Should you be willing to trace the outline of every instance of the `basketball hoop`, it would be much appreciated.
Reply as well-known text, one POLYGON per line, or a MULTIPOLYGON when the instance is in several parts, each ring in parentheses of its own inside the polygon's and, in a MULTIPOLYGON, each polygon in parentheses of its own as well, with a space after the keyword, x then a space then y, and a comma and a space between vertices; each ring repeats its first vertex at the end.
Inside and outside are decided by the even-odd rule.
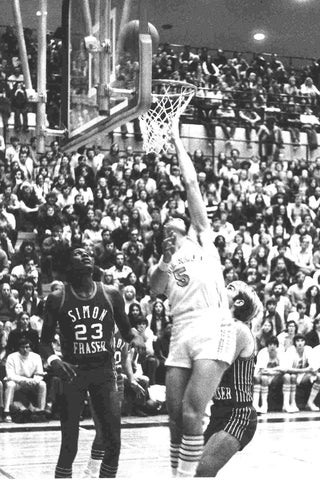
POLYGON ((168 149, 172 148, 170 141, 172 120, 179 117, 186 109, 197 89, 195 85, 180 81, 168 80, 153 80, 152 91, 152 104, 150 109, 140 116, 140 121, 143 140, 143 149, 148 153, 152 152, 159 153, 166 153, 168 149))

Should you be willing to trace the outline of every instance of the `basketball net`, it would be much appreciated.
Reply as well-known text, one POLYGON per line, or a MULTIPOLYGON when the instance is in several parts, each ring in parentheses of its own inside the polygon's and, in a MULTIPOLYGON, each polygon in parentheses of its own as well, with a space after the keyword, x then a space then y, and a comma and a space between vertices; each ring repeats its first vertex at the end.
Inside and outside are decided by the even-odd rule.
POLYGON ((140 116, 140 122, 143 139, 143 149, 148 153, 153 152, 158 153, 165 153, 174 146, 170 143, 172 123, 173 119, 178 118, 185 111, 196 91, 197 86, 183 82, 167 80, 155 80, 153 83, 152 104, 149 110, 140 116))

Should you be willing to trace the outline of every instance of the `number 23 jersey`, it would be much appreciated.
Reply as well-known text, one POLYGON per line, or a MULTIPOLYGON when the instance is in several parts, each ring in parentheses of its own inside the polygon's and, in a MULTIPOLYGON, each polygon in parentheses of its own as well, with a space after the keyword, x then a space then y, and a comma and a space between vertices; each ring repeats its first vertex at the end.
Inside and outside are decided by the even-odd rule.
POLYGON ((65 360, 76 364, 91 363, 95 364, 102 363, 108 358, 113 363, 113 350, 114 320, 112 304, 103 288, 102 283, 95 283, 95 288, 91 297, 84 299, 77 295, 70 285, 66 285, 59 312, 59 321, 61 344, 61 349, 65 360))

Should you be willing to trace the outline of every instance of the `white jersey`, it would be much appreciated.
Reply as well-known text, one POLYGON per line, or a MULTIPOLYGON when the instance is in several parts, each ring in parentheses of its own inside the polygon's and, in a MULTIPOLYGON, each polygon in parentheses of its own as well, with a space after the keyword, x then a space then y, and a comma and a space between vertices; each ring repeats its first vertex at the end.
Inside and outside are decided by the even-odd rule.
POLYGON ((175 320, 187 315, 194 316, 195 312, 211 309, 214 313, 218 309, 224 309, 228 310, 228 301, 223 278, 221 265, 219 256, 212 242, 212 246, 203 247, 189 236, 186 236, 180 248, 172 257, 168 272, 169 278, 166 290, 166 294, 169 300, 171 314, 175 320))

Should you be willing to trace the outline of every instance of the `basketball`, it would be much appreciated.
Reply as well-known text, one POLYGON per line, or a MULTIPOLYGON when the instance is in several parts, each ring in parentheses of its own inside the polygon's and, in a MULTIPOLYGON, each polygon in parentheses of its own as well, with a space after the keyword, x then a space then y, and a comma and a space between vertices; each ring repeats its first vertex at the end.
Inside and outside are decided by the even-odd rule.
MULTIPOLYGON (((138 57, 139 53, 139 20, 132 20, 125 25, 119 37, 120 45, 124 52, 129 53, 134 56, 138 57)), ((159 43, 159 34, 155 26, 149 22, 148 25, 148 32, 152 38, 152 48, 154 52, 157 48, 159 43)))

